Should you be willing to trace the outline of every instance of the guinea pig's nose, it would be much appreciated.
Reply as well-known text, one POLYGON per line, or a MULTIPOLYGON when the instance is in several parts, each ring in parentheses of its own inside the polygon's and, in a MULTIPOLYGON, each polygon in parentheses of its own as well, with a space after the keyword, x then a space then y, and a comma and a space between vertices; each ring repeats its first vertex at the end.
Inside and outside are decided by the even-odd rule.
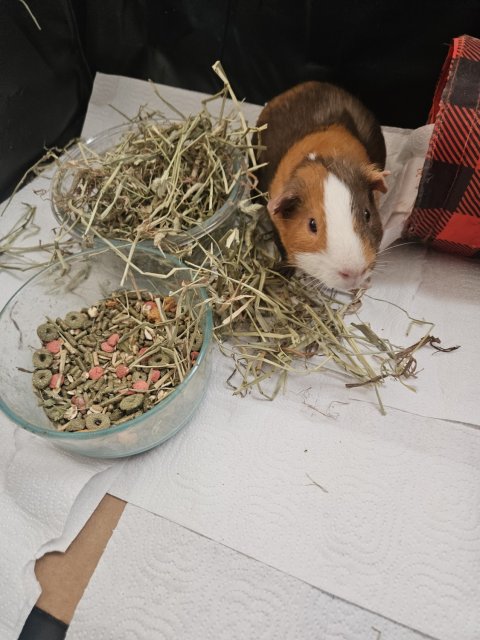
POLYGON ((368 267, 362 270, 343 270, 338 272, 339 276, 346 280, 351 279, 360 278, 364 276, 367 272, 368 271, 368 267))

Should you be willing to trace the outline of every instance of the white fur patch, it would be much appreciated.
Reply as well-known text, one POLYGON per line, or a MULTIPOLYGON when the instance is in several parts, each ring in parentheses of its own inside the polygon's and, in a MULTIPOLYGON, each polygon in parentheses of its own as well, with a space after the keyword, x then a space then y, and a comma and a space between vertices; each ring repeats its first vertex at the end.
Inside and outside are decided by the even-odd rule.
POLYGON ((329 173, 324 184, 324 203, 326 222, 326 249, 321 252, 298 253, 295 257, 296 265, 305 272, 313 276, 328 287, 340 290, 348 290, 361 287, 370 274, 367 270, 368 264, 360 239, 356 233, 353 226, 352 201, 351 194, 347 187, 334 175, 329 173), (342 277, 341 273, 351 274, 348 278, 342 277))
POLYGON ((312 152, 307 155, 308 160, 315 161, 317 158, 318 157, 316 153, 314 152, 312 152))
POLYGON ((363 271, 367 265, 361 241, 354 229, 353 222, 351 192, 335 175, 329 173, 324 184, 324 204, 326 220, 326 231, 327 245, 326 252, 339 271, 363 271))

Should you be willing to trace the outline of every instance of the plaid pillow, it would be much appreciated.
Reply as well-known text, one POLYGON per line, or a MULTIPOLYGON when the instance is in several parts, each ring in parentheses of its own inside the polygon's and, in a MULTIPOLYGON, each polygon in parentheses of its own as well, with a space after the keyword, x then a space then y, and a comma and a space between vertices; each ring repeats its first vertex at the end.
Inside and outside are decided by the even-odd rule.
POLYGON ((462 36, 453 40, 437 86, 428 122, 434 123, 434 128, 423 170, 418 193, 414 208, 404 227, 403 238, 423 240, 438 249, 467 256, 480 256, 480 40, 469 36, 462 36))

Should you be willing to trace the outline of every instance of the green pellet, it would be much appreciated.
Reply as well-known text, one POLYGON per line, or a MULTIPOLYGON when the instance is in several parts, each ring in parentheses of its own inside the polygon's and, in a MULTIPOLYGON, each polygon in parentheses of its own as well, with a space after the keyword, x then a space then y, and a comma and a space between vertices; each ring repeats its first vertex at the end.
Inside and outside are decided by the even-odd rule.
POLYGON ((86 416, 85 421, 85 425, 86 429, 91 430, 96 430, 109 428, 111 424, 110 416, 108 414, 98 413, 93 413, 86 416))
POLYGON ((153 405, 153 401, 152 400, 148 394, 144 394, 144 397, 142 405, 143 412, 145 412, 149 410, 153 405))
POLYGON ((129 395, 124 397, 119 406, 121 410, 127 413, 131 413, 137 410, 142 406, 143 402, 143 394, 135 394, 129 395))
POLYGON ((105 386, 105 380, 102 375, 102 377, 97 380, 94 380, 92 386, 92 388, 96 391, 100 390, 101 388, 105 386))
POLYGON ((143 415, 143 411, 139 410, 134 413, 131 414, 123 417, 116 421, 116 425, 122 424, 142 415, 143 415))
POLYGON ((39 390, 44 389, 49 386, 52 376, 52 372, 48 369, 38 369, 34 372, 32 380, 34 387, 39 390))
POLYGON ((65 387, 67 391, 71 391, 72 390, 77 389, 84 380, 83 374, 79 376, 74 378, 74 379, 70 384, 65 387))
POLYGON ((148 358, 148 362, 149 366, 151 366, 161 368, 166 366, 170 364, 170 361, 162 355, 158 354, 148 358))
POLYGON ((124 399, 125 395, 123 394, 119 394, 117 395, 112 397, 102 401, 102 402, 98 403, 100 407, 101 406, 104 407, 110 404, 116 404, 120 402, 124 399))
POLYGON ((61 405, 57 405, 55 406, 46 408, 45 411, 46 415, 54 422, 56 422, 60 421, 63 417, 66 410, 66 407, 61 405))
POLYGON ((62 334, 62 338, 67 342, 75 349, 77 345, 76 340, 72 335, 67 332, 63 332, 62 334))
POLYGON ((118 408, 114 408, 111 413, 111 418, 112 422, 116 423, 122 418, 124 414, 122 410, 117 407, 118 408))
MULTIPOLYGON (((97 340, 93 335, 89 335, 89 336, 84 337, 81 342, 81 345, 87 347, 94 347, 96 346, 98 341, 97 340)), ((80 349, 80 344, 79 347, 80 349)))
POLYGON ((75 357, 73 359, 78 368, 85 372, 87 369, 84 362, 81 358, 75 357))
MULTIPOLYGON (((127 298, 132 301, 135 302, 139 300, 139 296, 138 293, 134 291, 131 291, 126 293, 127 298)), ((144 295, 140 294, 140 298, 143 298, 143 296, 144 295)))
POLYGON ((87 321, 89 317, 85 314, 80 312, 73 311, 68 313, 65 317, 65 323, 69 329, 79 329, 83 328, 87 321))
POLYGON ((80 417, 76 417, 76 418, 70 420, 66 425, 65 430, 71 432, 75 431, 79 431, 85 429, 85 421, 84 419, 80 417))
POLYGON ((37 334, 40 339, 44 342, 49 342, 55 340, 59 337, 59 333, 57 329, 53 323, 48 322, 40 325, 37 329, 37 334))
POLYGON ((53 361, 53 354, 48 351, 49 350, 43 349, 35 351, 32 357, 33 366, 37 369, 44 369, 50 367, 53 361))
POLYGON ((59 326, 61 330, 66 331, 68 331, 70 328, 64 321, 62 318, 56 318, 55 323, 59 326))

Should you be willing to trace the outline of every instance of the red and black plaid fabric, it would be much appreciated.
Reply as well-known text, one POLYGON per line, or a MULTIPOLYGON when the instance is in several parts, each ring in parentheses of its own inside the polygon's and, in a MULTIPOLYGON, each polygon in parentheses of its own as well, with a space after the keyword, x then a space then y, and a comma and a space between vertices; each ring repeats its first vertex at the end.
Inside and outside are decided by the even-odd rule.
POLYGON ((438 83, 429 119, 435 125, 430 143, 414 208, 404 227, 403 237, 422 240, 439 249, 468 256, 480 255, 480 40, 466 35, 453 40, 438 83))

